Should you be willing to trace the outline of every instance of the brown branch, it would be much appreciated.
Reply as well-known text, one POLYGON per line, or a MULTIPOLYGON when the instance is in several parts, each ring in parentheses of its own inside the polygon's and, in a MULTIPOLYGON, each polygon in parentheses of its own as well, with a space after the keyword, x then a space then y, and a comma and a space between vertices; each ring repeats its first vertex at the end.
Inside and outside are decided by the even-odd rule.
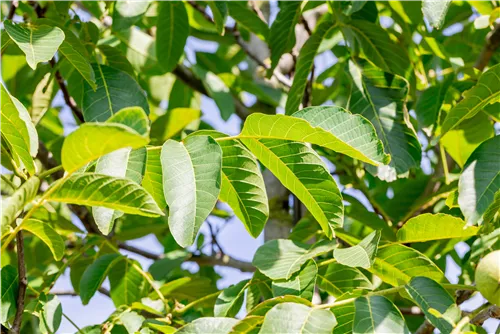
MULTIPOLYGON (((201 266, 212 266, 216 265, 221 266, 232 267, 240 270, 244 272, 251 272, 255 271, 255 267, 251 263, 235 259, 230 257, 226 255, 218 256, 192 255, 187 261, 196 263, 201 266)), ((164 254, 156 254, 121 242, 117 244, 119 248, 135 253, 149 259, 158 260, 164 258, 164 254)))
POLYGON ((7 15, 6 20, 12 20, 15 14, 15 12, 18 6, 18 1, 16 0, 14 1, 12 1, 10 7, 9 6, 9 11, 7 15))
MULTIPOLYGON (((55 77, 61 91, 62 91, 65 102, 70 108, 75 116, 76 116, 81 123, 85 122, 84 119, 82 111, 80 110, 76 104, 76 103, 69 93, 65 84, 64 79, 60 73, 58 69, 55 72, 55 77)), ((52 58, 49 62, 53 69, 56 65, 55 58, 52 58)))
POLYGON ((471 321, 471 323, 478 326, 482 326, 485 321, 491 318, 498 319, 500 319, 500 307, 496 306, 497 305, 493 305, 478 313, 471 321))
POLYGON ((16 245, 17 247, 18 271, 19 278, 18 280, 19 284, 18 288, 17 307, 15 316, 11 330, 11 333, 20 333, 21 326, 22 316, 24 312, 25 300, 26 291, 28 283, 26 276, 26 269, 24 251, 24 241, 23 232, 19 231, 16 237, 17 241, 16 245))
POLYGON ((415 306, 411 307, 400 307, 399 310, 400 310, 402 314, 407 315, 424 315, 424 314, 421 309, 415 306))
POLYGON ((494 29, 487 34, 486 39, 486 43, 483 48, 476 62, 475 67, 481 71, 487 66, 490 60, 494 53, 500 46, 500 23, 497 23, 494 29))

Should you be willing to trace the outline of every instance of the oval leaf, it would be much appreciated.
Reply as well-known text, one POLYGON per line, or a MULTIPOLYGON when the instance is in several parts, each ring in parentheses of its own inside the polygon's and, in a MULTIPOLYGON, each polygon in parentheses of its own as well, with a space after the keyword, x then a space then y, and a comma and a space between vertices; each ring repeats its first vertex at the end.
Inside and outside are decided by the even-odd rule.
POLYGON ((120 254, 107 254, 98 258, 97 260, 87 267, 81 279, 79 288, 81 301, 85 305, 87 304, 104 281, 110 270, 115 264, 124 259, 124 257, 120 254))
POLYGON ((27 219, 22 225, 22 229, 29 232, 33 234, 43 241, 49 248, 53 255, 55 260, 57 261, 61 260, 64 254, 65 247, 64 240, 50 225, 39 220, 35 219, 27 219))
POLYGON ((355 306, 356 310, 353 325, 353 334, 362 333, 369 333, 384 334, 389 333, 400 334, 410 334, 402 314, 394 304, 386 298, 382 296, 371 296, 369 297, 360 297, 355 300, 355 306))

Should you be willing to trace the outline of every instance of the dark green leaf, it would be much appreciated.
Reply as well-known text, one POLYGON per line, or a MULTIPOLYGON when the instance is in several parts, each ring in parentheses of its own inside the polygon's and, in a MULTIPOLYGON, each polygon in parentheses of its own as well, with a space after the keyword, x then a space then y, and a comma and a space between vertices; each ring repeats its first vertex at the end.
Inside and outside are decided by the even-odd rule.
POLYGON ((360 297, 356 299, 355 304, 356 309, 353 326, 353 333, 378 333, 382 334, 391 333, 395 333, 410 334, 403 317, 401 313, 391 301, 382 296, 372 296, 368 297, 360 297))
POLYGON ((79 288, 80 292, 80 296, 83 304, 86 305, 90 300, 104 281, 109 272, 114 265, 120 261, 125 261, 122 255, 118 254, 108 254, 100 257, 85 270, 81 279, 79 288))

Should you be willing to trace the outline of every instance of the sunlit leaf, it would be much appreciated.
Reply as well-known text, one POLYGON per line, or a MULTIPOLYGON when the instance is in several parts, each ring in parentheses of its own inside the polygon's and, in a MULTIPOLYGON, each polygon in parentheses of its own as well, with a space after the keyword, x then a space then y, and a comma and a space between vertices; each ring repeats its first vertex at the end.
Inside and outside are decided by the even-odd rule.
POLYGON ((1 295, 0 304, 1 302, 0 320, 2 324, 6 323, 16 312, 17 307, 18 285, 18 274, 16 269, 11 265, 5 265, 1 270, 0 274, 1 278, 1 295))
POLYGON ((244 293, 246 288, 248 285, 249 280, 243 280, 236 284, 224 289, 221 293, 217 298, 214 309, 214 315, 217 317, 235 317, 240 310, 243 304, 244 293))
POLYGON ((314 260, 309 260, 303 267, 300 271, 296 272, 290 279, 286 280, 277 280, 272 283, 273 296, 278 297, 276 296, 294 295, 299 296, 305 299, 312 300, 316 278, 318 268, 314 260))
POLYGON ((349 292, 356 289, 360 289, 369 290, 373 289, 372 283, 370 281, 359 269, 350 267, 337 263, 332 263, 327 266, 323 266, 319 268, 318 277, 318 287, 323 290, 336 297, 339 297, 345 293, 349 292))
POLYGON ((380 231, 374 231, 367 236, 360 242, 356 245, 351 247, 345 248, 336 248, 334 251, 334 256, 337 261, 341 264, 352 267, 356 267, 369 268, 373 263, 377 249, 381 234, 380 235, 380 231))
POLYGON ((40 179, 36 177, 31 177, 8 198, 2 201, 2 213, 1 232, 2 236, 9 230, 9 226, 16 218, 20 214, 24 207, 34 199, 37 194, 40 184, 40 179))
POLYGON ((64 239, 46 222, 41 221, 36 219, 28 219, 22 224, 22 229, 29 232, 33 234, 44 242, 48 246, 54 257, 54 259, 58 261, 62 259, 65 249, 64 239))
POLYGON ((382 296, 372 296, 368 297, 360 297, 356 299, 355 304, 356 311, 353 324, 353 333, 378 333, 382 334, 389 333, 398 333, 409 334, 410 332, 407 327, 404 319, 401 313, 391 301, 382 296))
POLYGON ((181 334, 228 334, 231 330, 231 329, 238 321, 237 319, 218 317, 210 318, 201 318, 197 319, 190 323, 180 328, 176 333, 181 334))
POLYGON ((425 17, 433 27, 439 29, 443 25, 451 0, 444 0, 440 1, 430 0, 422 0, 422 11, 425 17))

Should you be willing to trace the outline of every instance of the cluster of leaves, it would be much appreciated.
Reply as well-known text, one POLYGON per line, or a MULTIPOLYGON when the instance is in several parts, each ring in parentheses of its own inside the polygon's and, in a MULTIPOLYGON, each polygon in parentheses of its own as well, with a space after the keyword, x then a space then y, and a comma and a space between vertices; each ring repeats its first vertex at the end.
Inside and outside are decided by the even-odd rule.
MULTIPOLYGON (((1 143, 3 168, 11 172, 2 175, 2 215, 1 324, 15 332, 57 332, 64 312, 53 286, 69 268, 74 292, 86 305, 98 290, 109 295, 117 309, 103 324, 77 330, 82 333, 352 333, 407 333, 421 326, 435 327, 443 333, 485 332, 471 315, 463 317, 453 291, 474 291, 474 271, 481 258, 500 244, 500 136, 495 136, 495 124, 500 118, 500 54, 494 52, 500 9, 491 2, 377 2, 371 1, 305 2, 281 1, 272 25, 266 22, 270 5, 247 2, 21 2, 1 5, 7 16, 2 28, 1 143), (218 260, 206 255, 200 229, 209 217, 237 217, 252 237, 260 236, 269 219, 287 221, 304 206, 306 211, 287 236, 268 241, 258 249, 250 266, 254 276, 219 292, 214 283, 219 277, 212 266, 191 274, 180 265, 187 261, 218 260), (165 248, 162 256, 149 256, 157 260, 147 269, 121 253, 126 241, 153 233, 165 248), (200 120, 201 94, 213 99, 223 120, 239 117, 244 121, 239 135, 229 136, 200 120), (297 199, 291 209, 272 193, 262 174, 268 171, 297 199), (218 45, 215 52, 196 51, 194 58, 187 53, 189 36, 218 45), (460 284, 450 284, 445 276, 449 256, 461 267, 460 284), (337 60, 321 73, 315 73, 315 61, 325 53, 337 60), (463 241, 470 249, 461 257, 454 247, 463 241), (73 212, 81 220, 86 231, 74 224, 73 212), (70 107, 71 116, 59 107, 62 100, 70 107), (242 103, 243 96, 255 96, 255 103, 242 103), (246 316, 237 318, 246 299, 246 316), (301 42, 296 34, 302 30, 308 37, 301 42), (401 312, 416 305, 421 312, 401 312), (101 286, 109 278, 109 292, 101 286)), ((484 294, 492 304, 500 304, 499 294, 484 294)), ((225 257, 209 264, 232 265, 225 257)))

